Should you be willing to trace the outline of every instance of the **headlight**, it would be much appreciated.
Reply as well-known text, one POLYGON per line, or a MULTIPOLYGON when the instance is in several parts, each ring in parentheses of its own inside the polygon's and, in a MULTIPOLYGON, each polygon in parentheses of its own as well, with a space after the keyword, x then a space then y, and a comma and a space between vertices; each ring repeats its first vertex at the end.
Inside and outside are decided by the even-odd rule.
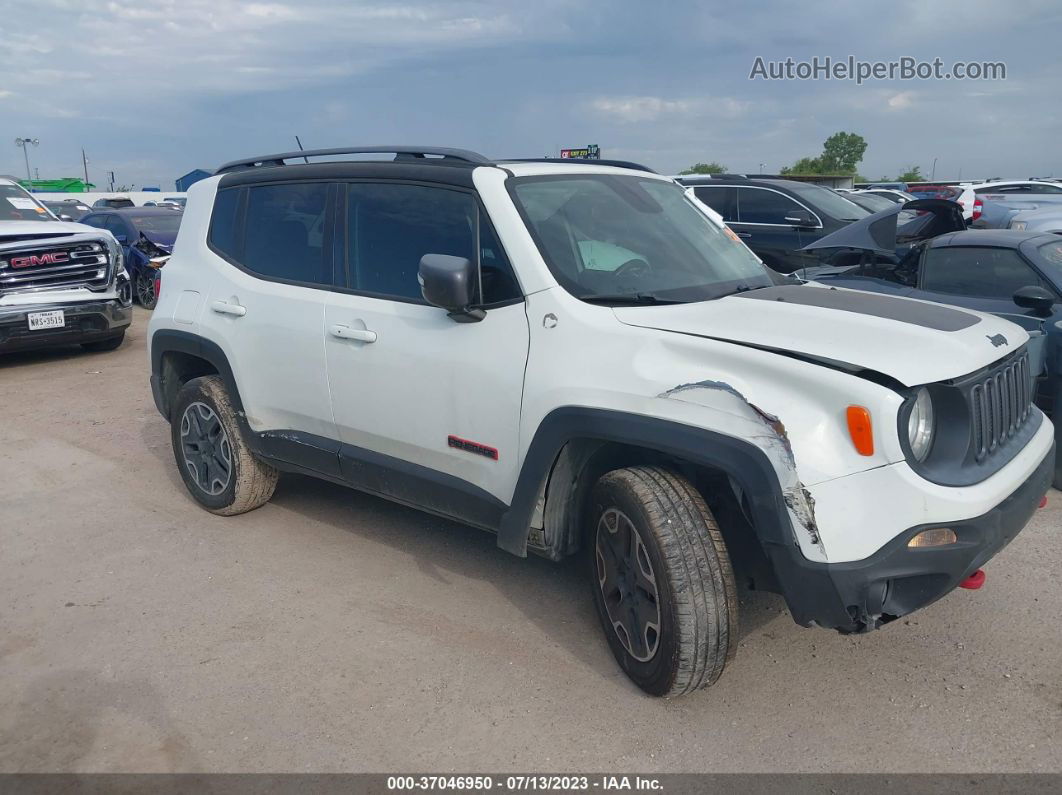
POLYGON ((1021 221, 1013 221, 1010 225, 1010 229, 1015 230, 1024 231, 1027 227, 1027 222, 1021 221))
POLYGON ((912 453, 919 462, 924 461, 930 451, 934 437, 935 429, 934 413, 931 396, 928 390, 923 387, 918 390, 908 420, 908 439, 912 453))

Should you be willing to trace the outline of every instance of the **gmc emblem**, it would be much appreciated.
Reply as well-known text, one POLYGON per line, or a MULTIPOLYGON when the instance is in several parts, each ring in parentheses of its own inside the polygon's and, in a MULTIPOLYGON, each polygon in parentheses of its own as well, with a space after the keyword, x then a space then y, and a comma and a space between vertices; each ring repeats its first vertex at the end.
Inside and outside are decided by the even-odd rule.
POLYGON ((43 265, 52 265, 67 262, 70 258, 68 253, 64 252, 51 252, 38 255, 31 255, 20 257, 14 257, 9 260, 11 268, 20 268, 43 265))

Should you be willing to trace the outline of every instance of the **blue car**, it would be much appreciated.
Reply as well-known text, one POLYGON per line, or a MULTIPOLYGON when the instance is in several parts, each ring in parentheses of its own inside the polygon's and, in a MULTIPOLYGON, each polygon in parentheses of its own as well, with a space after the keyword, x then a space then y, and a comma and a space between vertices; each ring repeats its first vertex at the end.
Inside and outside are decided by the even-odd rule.
POLYGON ((134 297, 144 308, 153 309, 157 302, 158 282, 158 271, 172 252, 182 216, 181 210, 168 207, 129 207, 125 208, 97 210, 81 218, 80 223, 110 231, 122 247, 125 265, 132 283, 134 297))
MULTIPOLYGON (((1055 421, 1058 446, 1062 451, 1062 239, 1058 235, 1008 230, 967 230, 942 234, 909 247, 897 244, 896 224, 899 208, 867 217, 806 247, 829 256, 828 252, 862 250, 862 257, 856 263, 807 269, 799 275, 826 286, 851 288, 956 305, 1005 317, 1031 332, 1030 357, 1036 379, 1037 404, 1055 421)), ((1054 487, 1062 489, 1062 452, 1056 460, 1054 487)))

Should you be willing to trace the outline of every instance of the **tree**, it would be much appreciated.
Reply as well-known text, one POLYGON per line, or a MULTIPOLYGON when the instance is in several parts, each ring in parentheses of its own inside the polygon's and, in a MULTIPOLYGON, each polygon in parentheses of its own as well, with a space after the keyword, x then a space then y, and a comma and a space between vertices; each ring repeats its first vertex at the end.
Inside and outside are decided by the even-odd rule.
POLYGON ((832 174, 855 175, 856 166, 861 160, 867 147, 867 142, 859 134, 847 132, 838 132, 827 138, 823 145, 823 153, 817 157, 803 157, 792 166, 782 168, 780 173, 784 175, 823 175, 832 174))
POLYGON ((793 166, 788 167, 784 167, 780 170, 780 174, 785 175, 813 175, 825 173, 822 166, 822 158, 817 158, 803 157, 797 161, 793 166))
POLYGON ((918 165, 907 166, 907 170, 896 178, 896 181, 901 182, 920 182, 925 180, 924 174, 922 174, 918 165))
POLYGON ((704 174, 709 175, 722 174, 727 172, 727 167, 715 161, 708 163, 698 163, 680 172, 681 175, 691 175, 704 174))
POLYGON ((848 174, 854 173, 857 165, 862 159, 867 147, 867 143, 863 137, 855 133, 847 132, 838 132, 827 138, 823 145, 823 153, 820 160, 825 173, 848 174))

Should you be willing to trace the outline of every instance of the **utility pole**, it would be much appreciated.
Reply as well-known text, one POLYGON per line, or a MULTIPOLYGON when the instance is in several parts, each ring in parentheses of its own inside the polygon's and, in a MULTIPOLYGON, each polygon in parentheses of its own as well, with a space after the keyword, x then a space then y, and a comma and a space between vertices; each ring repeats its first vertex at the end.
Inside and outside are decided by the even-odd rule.
POLYGON ((931 172, 931 181, 935 181, 935 171, 938 158, 934 156, 931 172))
POLYGON ((27 181, 32 182, 32 177, 28 157, 28 146, 32 145, 35 147, 39 145, 39 140, 35 138, 27 138, 17 137, 15 140, 15 144, 23 150, 27 176, 27 181))
POLYGON ((110 192, 114 192, 115 175, 113 171, 110 171, 110 192))
POLYGON ((88 191, 89 189, 89 181, 87 167, 87 159, 85 151, 82 146, 82 155, 84 172, 85 190, 88 191))

